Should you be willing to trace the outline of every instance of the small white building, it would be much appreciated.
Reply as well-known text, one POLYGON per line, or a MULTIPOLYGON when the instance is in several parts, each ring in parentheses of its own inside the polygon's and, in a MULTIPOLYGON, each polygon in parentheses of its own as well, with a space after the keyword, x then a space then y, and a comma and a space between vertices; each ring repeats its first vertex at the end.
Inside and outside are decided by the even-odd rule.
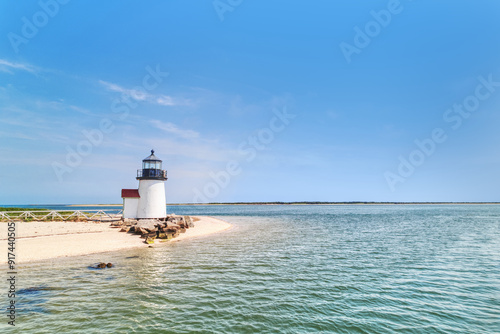
POLYGON ((123 218, 141 219, 166 218, 166 203, 165 188, 164 184, 167 179, 167 174, 166 170, 162 170, 162 160, 158 159, 154 154, 154 150, 151 150, 151 155, 144 159, 142 169, 138 169, 136 179, 139 180, 139 189, 122 189, 123 207, 123 218))

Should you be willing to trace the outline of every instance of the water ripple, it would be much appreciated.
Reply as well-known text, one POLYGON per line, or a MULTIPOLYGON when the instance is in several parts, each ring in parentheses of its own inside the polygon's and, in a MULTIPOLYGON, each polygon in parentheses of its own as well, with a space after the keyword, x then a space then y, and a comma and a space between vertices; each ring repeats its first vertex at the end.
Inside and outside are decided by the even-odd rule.
POLYGON ((207 238, 189 240, 156 248, 93 255, 29 265, 20 268, 23 278, 19 299, 20 311, 18 319, 25 333, 342 333, 500 333, 500 208, 496 206, 327 206, 281 207, 257 206, 252 208, 230 207, 210 208, 186 207, 185 210, 206 210, 205 214, 224 215, 236 226, 227 232, 207 238), (89 271, 87 265, 101 261, 111 262, 117 265, 109 270, 89 271))

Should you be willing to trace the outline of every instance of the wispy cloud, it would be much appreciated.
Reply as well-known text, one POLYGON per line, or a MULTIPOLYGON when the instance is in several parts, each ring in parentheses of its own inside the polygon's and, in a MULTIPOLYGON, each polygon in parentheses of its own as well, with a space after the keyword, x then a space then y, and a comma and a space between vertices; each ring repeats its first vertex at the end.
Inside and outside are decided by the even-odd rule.
POLYGON ((116 92, 127 94, 133 97, 134 99, 139 100, 145 100, 145 95, 146 97, 147 93, 140 92, 139 90, 132 89, 128 89, 112 83, 101 80, 99 80, 99 83, 104 86, 107 90, 111 91, 116 92))
POLYGON ((163 95, 161 95, 156 98, 156 103, 161 104, 159 105, 171 106, 176 105, 173 98, 169 96, 163 95))
POLYGON ((13 71, 18 70, 34 73, 37 71, 37 68, 31 65, 27 64, 12 62, 8 61, 4 59, 0 59, 0 71, 8 73, 13 74, 13 71))
POLYGON ((43 100, 38 100, 34 101, 34 106, 36 106, 38 110, 43 110, 66 111, 74 111, 88 116, 99 117, 100 115, 85 108, 67 103, 64 99, 57 100, 51 100, 47 101, 43 100))
POLYGON ((66 106, 58 101, 45 101, 41 100, 31 101, 28 100, 27 106, 21 107, 14 105, 10 105, 2 106, 1 110, 0 127, 2 130, 1 137, 7 137, 23 139, 30 139, 37 138, 37 140, 45 139, 49 142, 62 142, 67 143, 72 134, 78 133, 82 129, 81 125, 74 122, 68 122, 67 118, 61 117, 61 113, 55 111, 73 110, 74 106, 66 106), (25 137, 18 135, 21 132, 25 137))
POLYGON ((38 139, 36 137, 25 134, 27 133, 19 132, 8 132, 0 131, 0 138, 15 139, 19 139, 34 140, 38 139))
POLYGON ((182 129, 178 128, 175 124, 168 122, 164 122, 157 120, 151 120, 150 123, 157 128, 162 130, 168 133, 182 138, 189 139, 199 138, 200 134, 197 132, 193 130, 186 129, 182 129))
POLYGON ((98 82, 108 90, 114 92, 125 94, 129 96, 138 101, 142 101, 154 104, 165 106, 192 105, 191 101, 187 99, 175 98, 174 97, 162 94, 153 94, 149 93, 144 90, 126 88, 119 85, 101 80, 98 82))

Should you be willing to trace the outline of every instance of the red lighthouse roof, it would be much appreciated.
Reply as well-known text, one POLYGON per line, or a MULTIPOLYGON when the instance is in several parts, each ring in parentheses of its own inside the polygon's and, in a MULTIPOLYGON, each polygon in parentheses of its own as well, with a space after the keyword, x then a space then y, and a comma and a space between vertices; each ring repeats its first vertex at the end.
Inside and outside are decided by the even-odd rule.
POLYGON ((124 198, 140 198, 139 191, 138 193, 138 189, 122 189, 121 197, 124 198))

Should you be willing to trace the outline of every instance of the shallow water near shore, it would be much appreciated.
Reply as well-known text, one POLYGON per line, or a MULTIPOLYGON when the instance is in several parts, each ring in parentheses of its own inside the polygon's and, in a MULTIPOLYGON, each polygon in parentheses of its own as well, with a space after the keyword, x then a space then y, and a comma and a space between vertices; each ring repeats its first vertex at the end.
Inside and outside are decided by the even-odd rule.
POLYGON ((217 217, 234 224, 232 229, 214 235, 171 243, 156 247, 59 259, 18 266, 18 294, 16 329, 10 328, 5 317, 0 326, 0 330, 24 333, 354 333, 500 333, 500 205, 435 205, 253 206, 171 206, 168 210, 177 214, 206 215, 217 217), (88 266, 97 262, 112 262, 115 267, 89 271, 88 266))

